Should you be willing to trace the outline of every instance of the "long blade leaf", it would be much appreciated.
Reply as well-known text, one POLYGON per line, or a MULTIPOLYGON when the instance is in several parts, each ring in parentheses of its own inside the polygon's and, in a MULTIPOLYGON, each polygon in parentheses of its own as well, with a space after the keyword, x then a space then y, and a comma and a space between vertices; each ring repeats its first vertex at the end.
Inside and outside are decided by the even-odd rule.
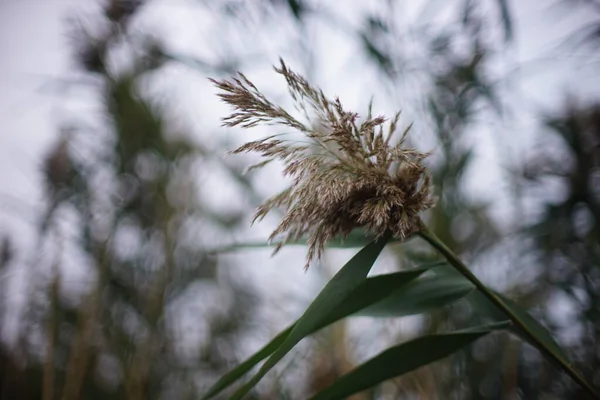
POLYGON ((291 325, 280 333, 266 345, 257 352, 223 376, 212 386, 202 398, 203 400, 211 398, 218 394, 239 379, 256 365, 275 351, 285 340, 295 325, 291 325))
POLYGON ((389 238, 385 237, 372 242, 361 250, 333 277, 300 318, 284 341, 279 347, 267 360, 256 374, 232 396, 232 399, 240 399, 244 396, 301 340, 319 327, 325 317, 342 304, 345 299, 363 282, 389 238))
MULTIPOLYGON (((379 301, 405 285, 409 284, 415 279, 435 265, 427 265, 421 267, 384 275, 368 278, 346 297, 343 303, 324 318, 311 333, 353 314, 362 309, 379 301)), ((270 342, 256 353, 218 380, 203 397, 203 399, 211 398, 236 381, 261 361, 270 355, 282 344, 293 328, 294 324, 280 333, 270 342)))
MULTIPOLYGON (((522 307, 513 301, 501 294, 493 292, 512 312, 518 316, 521 321, 544 345, 552 350, 556 355, 560 357, 567 363, 568 357, 555 340, 550 332, 539 322, 533 317, 522 307)), ((488 318, 494 321, 499 321, 507 318, 506 314, 499 308, 494 305, 479 291, 475 291, 467 297, 469 302, 477 310, 479 314, 488 318)), ((514 325, 511 329, 512 332, 524 340, 529 342, 530 338, 514 325)))
POLYGON ((356 315, 376 317, 395 317, 418 314, 439 308, 453 303, 469 295, 474 289, 473 285, 461 277, 450 276, 446 275, 433 275, 435 276, 422 277, 396 290, 390 295, 380 301, 357 312, 356 315))
POLYGON ((390 348, 340 378, 330 386, 311 398, 311 400, 333 400, 342 399, 371 387, 387 380, 401 375, 448 356, 483 336, 494 331, 506 328, 511 324, 507 321, 501 323, 450 333, 424 336, 416 339, 390 348))
MULTIPOLYGON (((533 334, 536 335, 537 339, 553 351, 556 355, 560 357, 568 364, 570 363, 566 354, 555 340, 550 332, 524 309, 513 301, 498 293, 495 293, 505 305, 514 313, 518 316, 522 323, 526 325, 533 334)), ((516 326, 511 329, 524 340, 529 341, 528 337, 521 331, 516 326)))

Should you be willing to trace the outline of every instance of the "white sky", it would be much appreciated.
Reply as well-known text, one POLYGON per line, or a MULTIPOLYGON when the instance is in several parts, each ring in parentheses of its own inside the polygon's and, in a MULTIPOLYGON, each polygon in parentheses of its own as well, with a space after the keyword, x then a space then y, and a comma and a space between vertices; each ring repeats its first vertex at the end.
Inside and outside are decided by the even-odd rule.
MULTIPOLYGON (((52 89, 52 82, 68 75, 70 64, 64 23, 65 13, 78 1, 68 0, 3 0, 0 4, 0 124, 3 128, 0 134, 0 227, 7 221, 28 219, 31 206, 39 203, 39 169, 40 157, 57 133, 56 128, 61 116, 62 99, 52 89)), ((11 223, 11 229, 21 226, 11 223)))

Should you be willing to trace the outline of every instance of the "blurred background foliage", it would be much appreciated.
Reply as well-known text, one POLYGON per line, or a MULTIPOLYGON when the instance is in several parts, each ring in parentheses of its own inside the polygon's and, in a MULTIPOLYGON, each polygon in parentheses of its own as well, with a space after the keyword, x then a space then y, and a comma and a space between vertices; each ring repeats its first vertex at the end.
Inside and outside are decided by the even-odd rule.
MULTIPOLYGON (((516 110, 509 102, 510 76, 500 76, 495 69, 519 45, 514 13, 508 0, 422 2, 408 24, 402 1, 378 0, 357 11, 307 0, 161 2, 134 0, 108 0, 68 23, 77 72, 86 77, 84 91, 97 107, 92 115, 78 115, 65 121, 41 165, 46 203, 38 218, 36 243, 25 265, 16 265, 10 232, 2 232, 0 270, 26 269, 27 302, 20 311, 9 308, 5 289, 1 291, 0 316, 6 322, 17 313, 17 339, 4 339, 0 348, 0 393, 2 399, 197 398, 216 378, 250 354, 298 314, 275 318, 261 310, 275 307, 260 293, 273 290, 274 280, 257 286, 235 267, 241 259, 214 255, 215 246, 245 237, 252 209, 264 197, 266 177, 242 174, 246 160, 222 159, 232 141, 210 124, 215 109, 163 91, 180 71, 201 78, 227 76, 238 70, 259 74, 280 55, 328 91, 337 85, 356 85, 358 107, 366 105, 370 96, 390 110, 402 107, 406 119, 414 121, 414 145, 432 150, 431 166, 439 199, 437 207, 425 217, 430 228, 489 283, 523 305, 556 334, 586 378, 600 386, 600 103, 577 97, 576 88, 567 88, 563 110, 536 109, 535 133, 509 132, 516 110), (175 45, 177 32, 144 30, 143 19, 183 18, 187 10, 203 16, 207 37, 190 50, 175 45), (472 195, 472 170, 480 181, 495 173, 502 177, 488 197, 472 195), (493 142, 500 161, 476 161, 480 141, 493 142), (333 31, 339 47, 349 48, 350 59, 335 58, 323 44, 333 31), (331 82, 339 77, 324 76, 322 65, 338 64, 353 81, 331 82), (224 199, 209 201, 216 190, 202 179, 215 175, 218 184, 229 186, 224 199), (534 137, 534 151, 516 153, 520 135, 534 137), (193 109, 193 119, 181 117, 193 109)), ((358 399, 583 399, 578 388, 527 345, 506 333, 490 336, 454 356, 354 397, 358 399)), ((402 340, 417 334, 473 325, 478 322, 476 296, 405 324, 361 321, 341 322, 305 342, 251 394, 256 399, 299 399, 324 388, 386 342, 402 340)), ((566 0, 554 6, 583 10, 592 19, 563 34, 569 50, 593 51, 599 43, 600 2, 566 0)), ((415 239, 393 249, 390 268, 397 269, 435 256, 415 239)), ((328 257, 316 268, 321 287, 338 264, 328 257)), ((247 274, 258 266, 244 265, 247 274)))

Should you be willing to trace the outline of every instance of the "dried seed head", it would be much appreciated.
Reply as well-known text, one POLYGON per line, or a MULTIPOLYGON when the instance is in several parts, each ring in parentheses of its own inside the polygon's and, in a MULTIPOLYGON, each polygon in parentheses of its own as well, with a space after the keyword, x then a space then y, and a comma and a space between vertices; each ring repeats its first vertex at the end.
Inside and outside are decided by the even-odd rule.
POLYGON ((419 213, 433 206, 435 201, 431 193, 431 179, 422 162, 427 155, 412 148, 403 147, 410 125, 395 144, 389 143, 397 128, 399 112, 388 124, 383 116, 372 117, 370 107, 366 118, 360 119, 357 113, 346 111, 338 99, 332 100, 325 97, 322 91, 311 86, 304 78, 290 70, 282 60, 277 72, 285 77, 291 95, 299 108, 312 123, 310 127, 299 121, 282 108, 273 104, 242 74, 231 80, 211 80, 221 92, 218 97, 234 107, 235 112, 222 120, 225 126, 241 126, 247 128, 262 123, 280 124, 294 128, 304 134, 309 140, 300 142, 283 139, 281 134, 244 144, 231 153, 258 152, 266 160, 250 168, 258 168, 273 160, 281 160, 285 167, 283 174, 292 178, 292 184, 279 194, 269 199, 258 208, 254 220, 260 220, 274 208, 283 208, 286 213, 269 239, 284 236, 276 251, 284 244, 308 236, 309 247, 306 268, 312 259, 320 256, 327 241, 337 237, 345 237, 356 228, 361 227, 376 238, 389 232, 401 241, 421 229, 419 213))

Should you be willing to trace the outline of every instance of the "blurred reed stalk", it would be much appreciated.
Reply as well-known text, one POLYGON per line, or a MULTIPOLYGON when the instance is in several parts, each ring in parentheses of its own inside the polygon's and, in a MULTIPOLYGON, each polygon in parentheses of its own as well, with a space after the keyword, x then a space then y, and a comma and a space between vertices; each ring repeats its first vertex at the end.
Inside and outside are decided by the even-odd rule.
POLYGON ((47 316, 46 329, 46 347, 45 358, 43 368, 43 400, 51 400, 54 398, 55 388, 54 384, 55 380, 55 347, 58 330, 58 316, 57 318, 59 304, 60 282, 60 277, 57 264, 54 262, 52 269, 52 280, 49 289, 50 308, 47 316))

